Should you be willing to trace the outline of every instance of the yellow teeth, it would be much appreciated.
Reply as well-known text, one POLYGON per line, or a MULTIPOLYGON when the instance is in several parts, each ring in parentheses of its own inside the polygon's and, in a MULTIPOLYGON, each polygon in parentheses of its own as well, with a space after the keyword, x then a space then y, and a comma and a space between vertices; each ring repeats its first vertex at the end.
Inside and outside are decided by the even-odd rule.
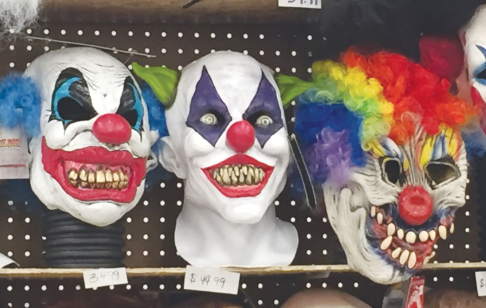
POLYGON ((252 165, 229 165, 214 170, 211 175, 215 181, 219 184, 223 186, 230 186, 253 185, 257 185, 261 183, 265 177, 265 173, 262 168, 259 168, 252 165))
POLYGON ((72 169, 67 173, 67 178, 72 186, 76 187, 96 189, 124 189, 128 186, 129 176, 121 170, 115 171, 108 169, 104 170, 100 169, 96 170, 87 169, 84 165, 79 171, 72 169))

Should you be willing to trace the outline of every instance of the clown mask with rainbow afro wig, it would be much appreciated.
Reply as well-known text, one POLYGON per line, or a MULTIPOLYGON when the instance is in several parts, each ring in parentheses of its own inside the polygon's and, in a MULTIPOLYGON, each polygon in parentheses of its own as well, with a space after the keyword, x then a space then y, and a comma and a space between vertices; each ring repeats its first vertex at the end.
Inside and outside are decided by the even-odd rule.
POLYGON ((340 63, 330 61, 316 62, 313 66, 313 82, 305 82, 293 77, 280 76, 279 83, 283 91, 284 103, 298 96, 295 112, 295 131, 304 154, 308 170, 314 183, 322 188, 323 197, 329 219, 343 246, 350 266, 377 283, 388 284, 406 280, 435 256, 434 245, 439 238, 446 239, 449 234, 454 232, 454 212, 465 204, 465 190, 467 178, 467 163, 465 146, 459 129, 477 116, 480 111, 449 94, 449 82, 441 79, 401 55, 383 52, 365 57, 350 51, 344 54, 340 63))

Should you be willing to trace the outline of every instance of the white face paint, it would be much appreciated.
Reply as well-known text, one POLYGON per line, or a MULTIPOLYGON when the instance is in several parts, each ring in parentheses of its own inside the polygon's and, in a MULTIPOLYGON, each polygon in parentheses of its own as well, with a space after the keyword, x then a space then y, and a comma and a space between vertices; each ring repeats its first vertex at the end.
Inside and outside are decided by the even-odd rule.
POLYGON ((486 36, 484 35, 486 28, 486 5, 482 5, 478 10, 467 26, 461 34, 461 39, 463 43, 466 61, 464 69, 463 75, 459 77, 457 81, 459 92, 458 97, 467 101, 472 102, 476 105, 484 106, 486 99, 486 36))
POLYGON ((286 172, 289 161, 289 149, 284 115, 278 89, 269 69, 248 56, 233 52, 215 52, 192 63, 183 70, 174 105, 166 111, 168 129, 170 136, 163 139, 166 143, 161 159, 162 164, 179 177, 185 179, 186 206, 192 205, 206 207, 216 212, 229 222, 234 223, 254 224, 260 221, 274 200, 283 189, 286 181, 286 172))
POLYGON ((118 60, 100 51, 89 48, 67 48, 61 50, 53 51, 38 58, 29 66, 24 75, 32 78, 41 91, 42 107, 40 118, 41 136, 34 139, 30 145, 33 156, 33 161, 31 169, 31 185, 35 193, 49 209, 60 209, 83 221, 98 226, 104 226, 114 223, 135 206, 143 194, 146 168, 154 166, 154 161, 148 158, 151 152, 151 146, 158 136, 150 130, 146 104, 141 97, 139 88, 129 70, 118 60))
POLYGON ((367 163, 364 167, 353 168, 351 178, 344 188, 335 186, 328 182, 323 184, 323 191, 328 215, 344 249, 350 266, 377 283, 390 284, 406 280, 433 258, 435 254, 433 246, 439 238, 446 239, 449 233, 454 231, 454 211, 465 204, 465 191, 467 176, 467 164, 465 147, 459 132, 446 129, 431 137, 418 128, 410 142, 399 147, 390 139, 384 138, 379 146, 367 153, 367 163))
POLYGON ((16 33, 35 22, 38 16, 38 11, 41 0, 0 0, 0 18, 1 24, 3 29, 6 29, 6 31, 12 30, 16 33))

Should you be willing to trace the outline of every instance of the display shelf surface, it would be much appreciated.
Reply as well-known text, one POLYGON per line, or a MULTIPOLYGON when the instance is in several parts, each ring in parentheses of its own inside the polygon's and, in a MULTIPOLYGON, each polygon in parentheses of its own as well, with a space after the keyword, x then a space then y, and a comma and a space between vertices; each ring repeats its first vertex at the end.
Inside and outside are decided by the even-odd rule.
MULTIPOLYGON (((259 276, 270 275, 301 274, 314 274, 326 272, 355 272, 347 265, 307 265, 305 266, 290 266, 276 267, 254 268, 243 268, 233 267, 223 268, 226 270, 239 273, 243 275, 259 276)), ((18 269, 0 269, 0 279, 5 278, 9 279, 24 278, 80 278, 87 269, 52 269, 30 268, 22 268, 18 269)), ((177 267, 175 268, 127 268, 127 275, 130 277, 155 277, 180 276, 185 274, 186 268, 177 267)), ((424 269, 425 271, 444 270, 467 269, 486 269, 486 262, 472 262, 470 263, 444 263, 428 264, 424 269)))
POLYGON ((191 0, 176 1, 172 0, 85 0, 81 1, 59 0, 44 0, 43 13, 46 18, 51 21, 70 21, 74 20, 78 22, 96 21, 101 22, 121 22, 119 21, 153 23, 160 22, 231 22, 240 21, 263 22, 304 21, 318 14, 318 10, 287 8, 278 7, 278 0, 209 0, 193 1, 194 5, 184 8, 191 0))

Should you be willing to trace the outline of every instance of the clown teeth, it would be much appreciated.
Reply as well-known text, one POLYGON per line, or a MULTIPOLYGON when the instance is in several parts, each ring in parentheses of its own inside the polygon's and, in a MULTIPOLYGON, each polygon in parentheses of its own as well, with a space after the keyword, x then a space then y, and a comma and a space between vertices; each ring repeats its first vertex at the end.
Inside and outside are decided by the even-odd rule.
POLYGON ((404 230, 402 229, 398 229, 397 234, 398 238, 401 240, 404 238, 405 234, 404 235, 404 230))
POLYGON ((212 176, 214 180, 223 186, 229 186, 252 185, 257 185, 261 183, 265 177, 265 173, 263 169, 256 167, 252 165, 232 165, 221 167, 212 171, 212 176))
POLYGON ((404 250, 401 254, 399 261, 401 265, 404 265, 407 261, 409 257, 410 253, 408 250, 404 250))
POLYGON ((387 228, 387 235, 390 236, 394 235, 396 231, 396 226, 392 223, 390 223, 387 228))
POLYGON ((447 230, 445 226, 441 225, 438 229, 439 235, 443 240, 446 240, 447 238, 447 230))
POLYGON ((377 211, 375 206, 372 206, 371 209, 371 216, 374 218, 376 215, 376 211, 377 211))
POLYGON ((453 234, 455 229, 455 226, 453 222, 450 227, 450 233, 453 234))
POLYGON ((402 249, 400 247, 396 248, 392 253, 391 256, 395 259, 397 259, 398 258, 400 254, 402 249))
POLYGON ((431 240, 434 241, 436 238, 436 232, 435 230, 431 230, 430 232, 429 230, 429 235, 431 240))
POLYGON ((416 241, 417 236, 413 231, 412 233, 411 231, 407 233, 406 238, 407 243, 412 244, 414 244, 416 241))
POLYGON ((419 234, 419 238, 421 242, 426 242, 429 238, 429 233, 426 231, 421 231, 419 234))
POLYGON ((392 242, 393 238, 394 237, 390 236, 388 237, 382 242, 380 246, 381 250, 385 250, 389 248, 392 242))
POLYGON ((383 223, 383 215, 382 213, 378 213, 377 216, 377 220, 380 225, 383 223))
POLYGON ((95 171, 96 170, 87 169, 84 165, 78 173, 75 169, 71 169, 68 173, 67 177, 71 185, 75 187, 87 188, 96 189, 94 188, 103 189, 123 189, 128 186, 129 176, 122 170, 115 171, 108 169, 104 170, 99 168, 95 171))
POLYGON ((417 258, 415 251, 414 253, 413 251, 410 255, 410 256, 408 260, 408 267, 411 269, 413 269, 416 264, 417 258))

